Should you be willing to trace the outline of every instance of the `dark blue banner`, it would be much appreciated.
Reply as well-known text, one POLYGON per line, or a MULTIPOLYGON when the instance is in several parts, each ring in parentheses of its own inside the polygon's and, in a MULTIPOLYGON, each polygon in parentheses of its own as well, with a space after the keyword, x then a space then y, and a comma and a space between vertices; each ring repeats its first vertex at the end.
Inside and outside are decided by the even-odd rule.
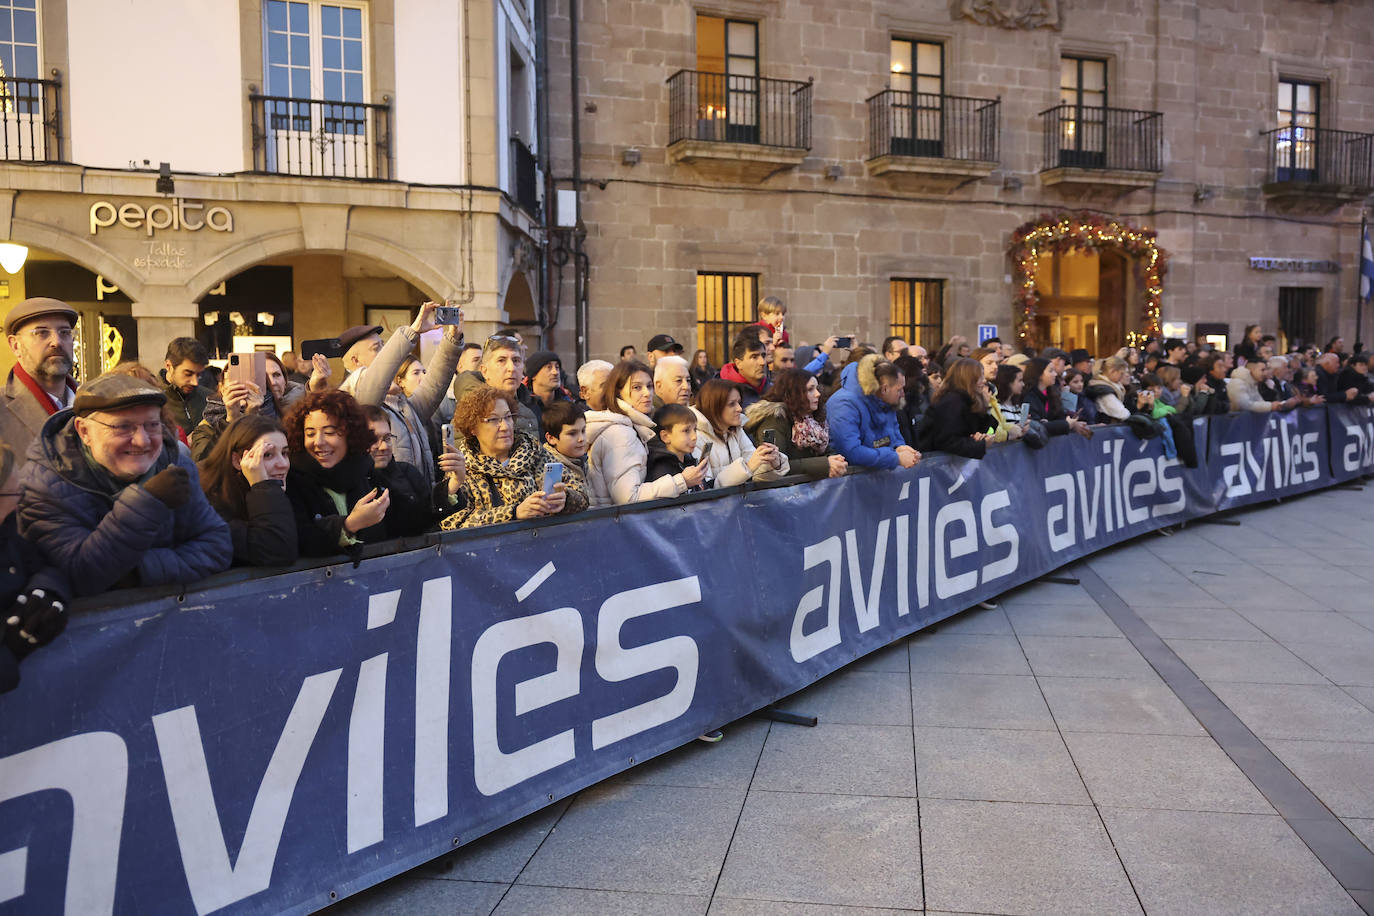
POLYGON ((1370 410, 1331 411, 1316 409, 1271 417, 1225 417, 1197 424, 1198 469, 1165 456, 1162 439, 1140 440, 1121 427, 1054 439, 1044 450, 995 446, 981 462, 934 455, 910 471, 868 474, 524 529, 459 535, 436 546, 346 565, 211 585, 201 591, 74 617, 64 636, 25 662, 22 684, 0 702, 0 913, 304 913, 356 892, 802 688, 865 653, 1105 546, 1227 506, 1332 484, 1333 463, 1349 476, 1369 472, 1370 410))

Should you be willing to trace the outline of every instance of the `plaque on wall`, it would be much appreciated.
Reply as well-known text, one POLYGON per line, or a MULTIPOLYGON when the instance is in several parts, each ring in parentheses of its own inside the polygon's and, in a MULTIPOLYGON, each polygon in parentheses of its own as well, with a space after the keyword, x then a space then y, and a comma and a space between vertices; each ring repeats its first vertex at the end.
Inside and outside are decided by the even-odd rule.
POLYGON ((980 24, 1008 29, 1032 30, 1043 27, 1057 29, 1061 27, 1060 0, 952 0, 953 19, 969 19, 980 24))

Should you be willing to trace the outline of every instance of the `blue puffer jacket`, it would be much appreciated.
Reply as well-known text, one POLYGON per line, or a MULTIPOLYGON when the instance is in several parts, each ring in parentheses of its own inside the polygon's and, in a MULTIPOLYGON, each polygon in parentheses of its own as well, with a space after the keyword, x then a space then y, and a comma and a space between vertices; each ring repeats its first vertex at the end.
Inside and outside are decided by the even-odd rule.
POLYGON ((871 354, 857 363, 846 366, 842 372, 841 388, 830 397, 825 406, 831 449, 844 456, 850 464, 888 469, 900 467, 896 447, 906 444, 902 434, 896 408, 882 401, 877 395, 879 384, 872 371, 878 359, 871 354))
POLYGON ((73 424, 73 413, 69 408, 50 416, 28 451, 28 461, 21 473, 21 494, 17 513, 19 528, 70 581, 75 595, 97 595, 118 584, 145 586, 194 583, 231 565, 233 550, 229 527, 208 503, 199 485, 196 466, 169 435, 164 437, 163 451, 149 473, 157 473, 176 462, 191 474, 191 498, 174 511, 138 484, 122 485, 87 461, 73 424))

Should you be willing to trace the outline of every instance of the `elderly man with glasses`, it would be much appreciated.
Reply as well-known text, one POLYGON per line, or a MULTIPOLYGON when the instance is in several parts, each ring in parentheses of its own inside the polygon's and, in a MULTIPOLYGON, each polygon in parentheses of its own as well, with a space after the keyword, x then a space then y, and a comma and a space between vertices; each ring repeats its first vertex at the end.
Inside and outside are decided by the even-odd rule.
POLYGON ((191 585, 231 564, 233 550, 229 528, 206 499, 198 483, 196 466, 162 422, 161 410, 167 399, 163 392, 134 376, 107 373, 81 387, 72 406, 49 417, 29 451, 29 460, 20 477, 18 528, 71 583, 75 595, 92 595, 120 586, 191 585))
POLYGON ((23 465, 29 444, 36 438, 49 416, 72 405, 77 386, 71 375, 73 369, 76 310, 59 300, 50 298, 30 298, 16 306, 5 316, 4 331, 17 362, 9 374, 0 403, 0 439, 12 449, 19 466, 23 465))

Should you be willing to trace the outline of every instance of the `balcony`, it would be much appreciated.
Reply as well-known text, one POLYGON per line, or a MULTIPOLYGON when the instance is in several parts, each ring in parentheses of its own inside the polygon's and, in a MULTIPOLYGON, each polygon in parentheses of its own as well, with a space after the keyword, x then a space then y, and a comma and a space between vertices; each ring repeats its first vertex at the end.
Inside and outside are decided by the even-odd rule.
POLYGON ((519 138, 512 138, 510 142, 511 149, 510 168, 512 195, 516 203, 532 217, 538 217, 540 210, 538 191, 538 172, 536 156, 519 138))
POLYGON ((667 161, 691 165, 704 175, 722 180, 759 183, 777 172, 800 165, 810 147, 812 83, 727 74, 680 70, 668 79, 670 106, 670 131, 667 161))
POLYGON ((884 177, 897 188, 920 192, 946 192, 989 175, 999 165, 998 142, 1000 119, 1000 101, 888 89, 869 98, 869 156, 865 165, 869 176, 884 177))
POLYGON ((390 122, 391 114, 389 99, 382 104, 268 96, 249 93, 252 122, 253 171, 284 175, 371 180, 391 180, 393 168, 390 122))
POLYGON ((4 161, 63 162, 60 99, 61 83, 54 70, 54 79, 37 79, 0 77, 0 116, 3 120, 3 135, 0 139, 4 161))
POLYGON ((1268 158, 1263 192, 1270 206, 1284 212, 1312 214, 1328 213, 1346 204, 1362 200, 1374 191, 1374 134, 1360 133, 1313 127, 1288 126, 1264 133, 1268 158))
POLYGON ((1062 104, 1041 113, 1043 125, 1044 162, 1040 175, 1041 185, 1048 187, 1056 186, 1078 197, 1104 196, 1114 198, 1138 189, 1153 187, 1162 169, 1162 141, 1163 115, 1159 112, 1062 104))

